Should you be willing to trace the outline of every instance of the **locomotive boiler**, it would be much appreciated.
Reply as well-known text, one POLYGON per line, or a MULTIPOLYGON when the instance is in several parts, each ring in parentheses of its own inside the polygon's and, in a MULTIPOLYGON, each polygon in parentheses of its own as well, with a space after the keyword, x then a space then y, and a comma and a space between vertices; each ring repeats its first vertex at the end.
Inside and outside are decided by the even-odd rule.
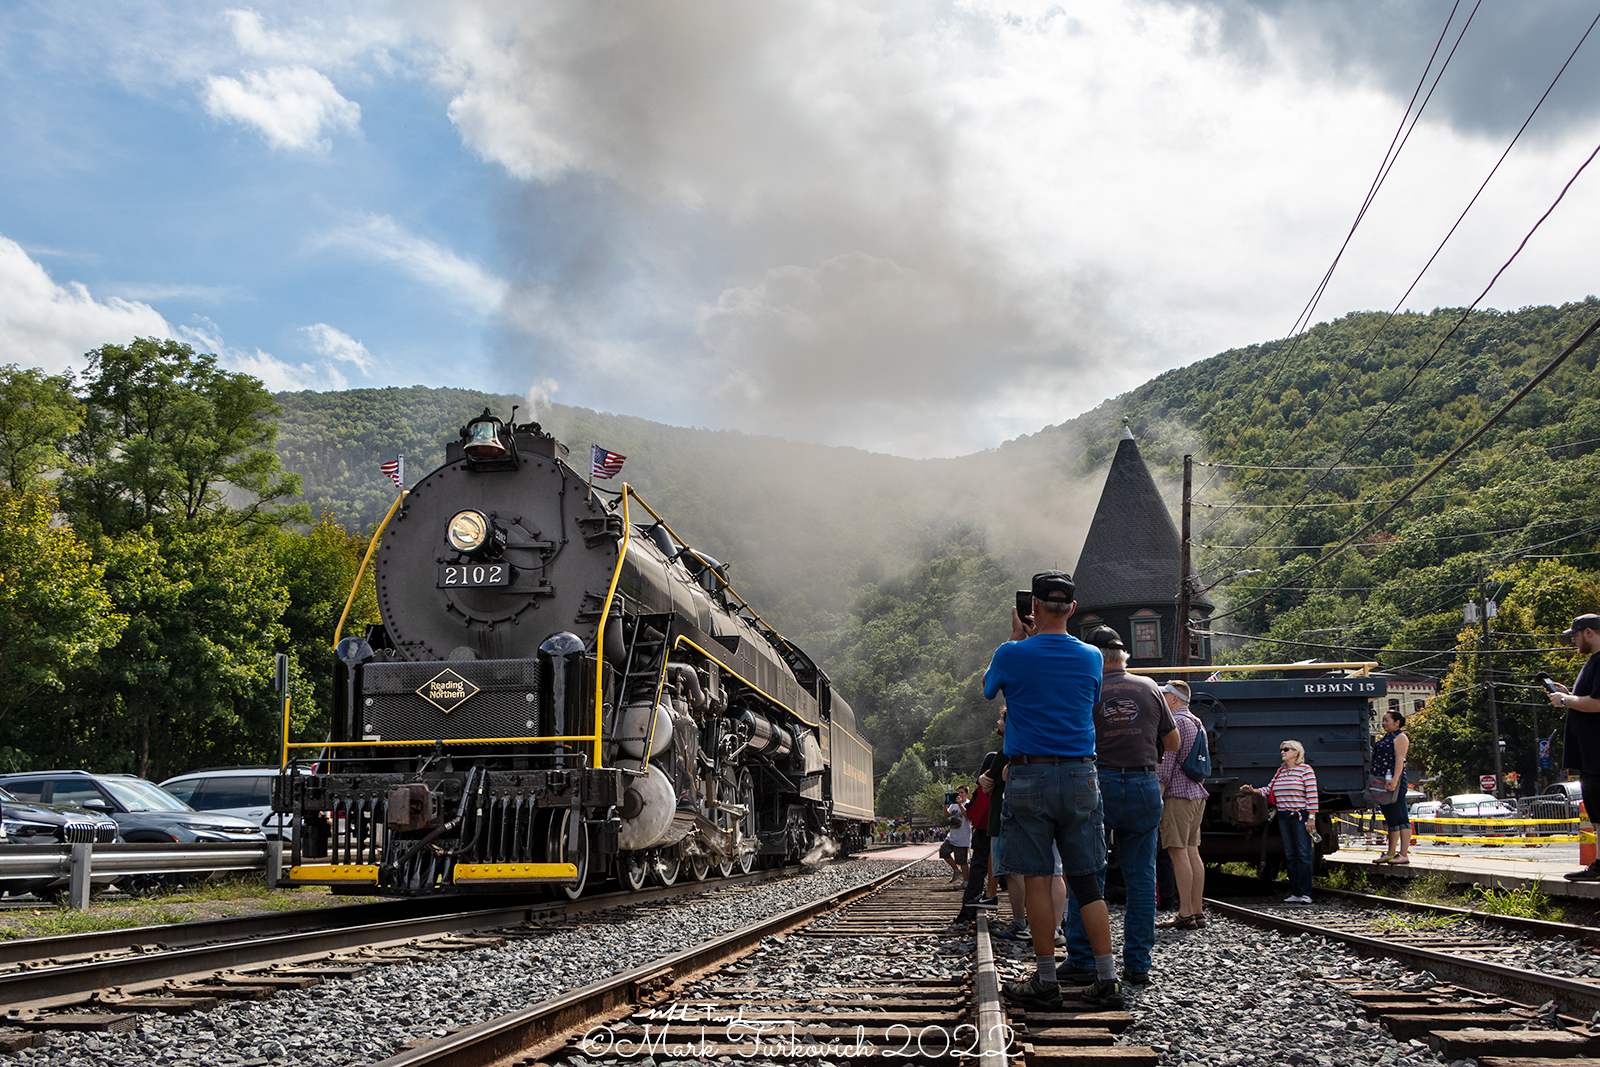
POLYGON ((872 754, 849 707, 813 660, 769 625, 728 583, 726 566, 691 547, 625 483, 617 494, 597 491, 566 462, 567 448, 535 424, 503 421, 484 410, 447 447, 445 462, 410 488, 383 529, 374 567, 382 622, 338 643, 331 735, 315 745, 286 743, 274 806, 297 820, 291 880, 349 891, 418 896, 543 886, 571 898, 607 876, 632 889, 799 859, 829 847, 860 847, 872 819, 872 754))

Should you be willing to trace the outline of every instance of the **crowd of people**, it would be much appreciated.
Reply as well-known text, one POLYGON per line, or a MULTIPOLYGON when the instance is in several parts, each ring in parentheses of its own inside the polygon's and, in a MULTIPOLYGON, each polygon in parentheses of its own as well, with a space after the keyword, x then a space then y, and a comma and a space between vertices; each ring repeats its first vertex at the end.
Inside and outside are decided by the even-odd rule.
MULTIPOLYGON (((1116 629, 1097 625, 1079 639, 1066 631, 1076 605, 1074 581, 1063 571, 1047 571, 1033 576, 1029 614, 1013 607, 1010 639, 996 650, 983 682, 987 699, 1005 698, 997 724, 1004 747, 986 755, 970 795, 960 790, 949 810, 963 833, 970 827, 964 873, 951 858, 954 880, 965 874, 963 905, 955 926, 962 929, 980 909, 996 908, 1003 879, 1013 917, 997 936, 1032 942, 1036 973, 1003 987, 1007 1001, 1022 1008, 1057 1011, 1063 1004, 1063 985, 1078 986, 1077 997, 1091 1005, 1114 1009, 1124 1005, 1122 983, 1148 984, 1157 926, 1158 857, 1167 860, 1178 913, 1167 925, 1184 930, 1204 928, 1204 870, 1199 851, 1201 818, 1207 795, 1202 775, 1191 774, 1191 752, 1204 742, 1204 727, 1189 709, 1190 687, 1183 680, 1162 684, 1127 671, 1128 651, 1116 629), (1114 837, 1126 898, 1119 973, 1105 896, 1108 830, 1114 837), (1058 967, 1055 949, 1065 946, 1066 961, 1058 967)), ((1284 742, 1282 767, 1262 792, 1278 812, 1291 874, 1291 900, 1310 902, 1311 839, 1317 808, 1316 782, 1299 741, 1284 742)))

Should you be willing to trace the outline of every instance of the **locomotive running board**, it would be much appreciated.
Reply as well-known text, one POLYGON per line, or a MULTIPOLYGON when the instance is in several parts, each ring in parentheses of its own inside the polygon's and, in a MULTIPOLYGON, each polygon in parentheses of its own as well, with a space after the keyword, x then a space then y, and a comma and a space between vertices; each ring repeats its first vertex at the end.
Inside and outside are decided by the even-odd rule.
POLYGON ((458 864, 454 867, 453 882, 521 882, 540 881, 575 882, 578 876, 577 865, 569 863, 516 863, 512 864, 458 864))
POLYGON ((355 865, 317 864, 293 866, 290 870, 289 879, 290 884, 325 884, 351 882, 364 882, 377 883, 380 869, 375 865, 355 865))

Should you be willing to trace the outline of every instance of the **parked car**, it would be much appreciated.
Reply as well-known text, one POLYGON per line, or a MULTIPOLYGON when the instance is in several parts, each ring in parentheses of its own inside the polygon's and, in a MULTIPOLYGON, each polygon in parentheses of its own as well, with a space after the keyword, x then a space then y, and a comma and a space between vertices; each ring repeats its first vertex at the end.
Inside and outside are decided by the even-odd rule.
POLYGON ((1516 822, 1518 815, 1514 809, 1492 795, 1480 793, 1456 795, 1446 799, 1445 804, 1449 811, 1440 813, 1456 819, 1482 820, 1482 823, 1445 824, 1452 836, 1516 836, 1522 833, 1522 826, 1516 822))
MULTIPOLYGON (((272 790, 279 772, 276 766, 212 768, 172 777, 160 783, 160 788, 199 811, 223 814, 250 821, 262 827, 268 839, 278 839, 280 818, 272 812, 272 790)), ((282 839, 293 840, 292 820, 284 815, 282 839)))
MULTIPOLYGON (((111 843, 118 838, 118 826, 112 818, 101 813, 61 808, 50 805, 26 802, 0 788, 0 842, 7 846, 55 846, 74 843, 111 843)), ((30 893, 41 896, 48 896, 66 889, 71 881, 66 877, 0 879, 0 892, 15 896, 30 893)), ((91 879, 95 885, 104 886, 115 880, 115 875, 91 879)))
MULTIPOLYGON (((1581 784, 1576 781, 1555 783, 1542 793, 1530 799, 1527 810, 1530 818, 1543 819, 1556 819, 1576 821, 1581 817, 1579 807, 1582 800, 1581 784)), ((1548 832, 1564 832, 1562 827, 1533 827, 1533 829, 1548 832)))
POLYGON ((1410 806, 1410 816, 1413 826, 1413 835, 1446 836, 1452 834, 1454 830, 1453 826, 1432 821, 1442 817, 1443 801, 1425 800, 1410 806))
MULTIPOLYGON (((197 811, 149 781, 130 774, 97 774, 80 770, 33 772, 0 775, 0 786, 24 800, 106 814, 116 821, 124 841, 132 843, 183 843, 228 842, 259 843, 266 840, 261 825, 231 816, 197 811)), ((131 875, 118 880, 119 888, 136 894, 150 892, 207 877, 209 873, 197 871, 178 874, 131 875)))

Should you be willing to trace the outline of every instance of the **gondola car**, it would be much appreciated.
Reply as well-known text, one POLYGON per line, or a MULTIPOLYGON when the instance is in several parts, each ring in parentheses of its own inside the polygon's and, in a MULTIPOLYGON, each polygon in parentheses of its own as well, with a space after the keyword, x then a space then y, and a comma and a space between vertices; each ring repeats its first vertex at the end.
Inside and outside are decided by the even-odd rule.
POLYGON ((331 884, 340 891, 422 896, 540 888, 571 898, 608 876, 631 890, 863 846, 872 821, 872 750, 819 665, 767 623, 728 583, 726 565, 686 544, 627 484, 617 494, 598 491, 566 462, 568 449, 536 424, 505 422, 484 410, 448 444, 444 463, 410 488, 383 529, 374 572, 382 622, 338 643, 332 730, 325 744, 284 744, 286 773, 278 778, 274 807, 298 820, 291 881, 331 884))

